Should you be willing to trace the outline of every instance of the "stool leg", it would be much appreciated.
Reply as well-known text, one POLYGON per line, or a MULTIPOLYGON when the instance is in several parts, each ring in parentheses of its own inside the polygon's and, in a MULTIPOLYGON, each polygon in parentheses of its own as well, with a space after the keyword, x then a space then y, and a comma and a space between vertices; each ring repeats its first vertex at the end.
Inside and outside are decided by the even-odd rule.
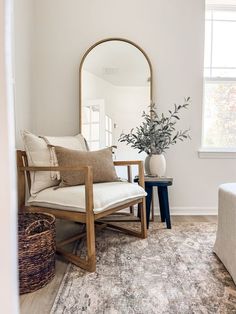
POLYGON ((163 192, 162 187, 158 187, 157 190, 158 188, 158 196, 159 202, 160 212, 161 218, 161 222, 165 222, 166 221, 165 210, 163 196, 163 192))
POLYGON ((165 187, 162 187, 162 190, 163 202, 165 215, 167 228, 170 229, 171 229, 171 224, 169 208, 168 194, 168 190, 167 186, 163 186, 165 187))
POLYGON ((146 190, 147 194, 146 199, 146 215, 147 225, 147 229, 149 228, 150 216, 151 207, 152 197, 152 187, 146 186, 146 190))
POLYGON ((155 211, 154 206, 154 195, 153 190, 154 186, 152 189, 152 195, 151 210, 151 217, 150 221, 154 222, 155 218, 154 220, 155 217, 154 216, 154 209, 155 211))

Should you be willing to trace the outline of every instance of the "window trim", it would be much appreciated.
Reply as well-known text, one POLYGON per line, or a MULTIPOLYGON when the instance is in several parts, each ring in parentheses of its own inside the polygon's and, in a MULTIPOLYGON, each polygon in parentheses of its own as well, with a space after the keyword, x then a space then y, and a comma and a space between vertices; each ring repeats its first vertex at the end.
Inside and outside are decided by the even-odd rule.
POLYGON ((207 4, 205 8, 205 11, 211 10, 220 11, 236 11, 236 5, 230 5, 224 4, 226 5, 222 4, 222 5, 217 4, 219 5, 215 4, 207 4))
POLYGON ((213 148, 203 147, 198 150, 198 157, 202 159, 236 159, 236 147, 235 149, 217 148, 213 148))
POLYGON ((236 77, 212 77, 214 78, 210 77, 205 77, 204 80, 204 82, 213 83, 211 84, 218 83, 225 83, 236 82, 236 77))
MULTIPOLYGON (((236 147, 234 148, 220 148, 222 147, 215 148, 207 147, 203 145, 204 129, 204 123, 205 101, 205 97, 204 99, 205 91, 205 86, 206 82, 213 83, 213 84, 219 82, 236 82, 236 77, 204 77, 203 80, 203 95, 202 112, 201 117, 202 115, 202 121, 201 126, 202 124, 201 133, 201 147, 198 151, 198 156, 199 158, 208 159, 236 159, 236 147)), ((206 5, 206 11, 209 10, 215 10, 224 11, 236 11, 236 6, 232 5, 206 5)), ((204 69, 205 71, 205 66, 204 69)))

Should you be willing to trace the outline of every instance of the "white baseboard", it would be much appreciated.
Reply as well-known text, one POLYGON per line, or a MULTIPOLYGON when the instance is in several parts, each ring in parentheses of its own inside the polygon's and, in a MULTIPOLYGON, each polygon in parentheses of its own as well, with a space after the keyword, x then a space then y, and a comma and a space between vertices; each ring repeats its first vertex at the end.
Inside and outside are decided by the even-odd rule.
MULTIPOLYGON (((217 215, 218 213, 218 209, 213 207, 171 207, 170 210, 171 215, 217 215)), ((155 215, 158 214, 159 216, 159 208, 155 208, 155 215)))

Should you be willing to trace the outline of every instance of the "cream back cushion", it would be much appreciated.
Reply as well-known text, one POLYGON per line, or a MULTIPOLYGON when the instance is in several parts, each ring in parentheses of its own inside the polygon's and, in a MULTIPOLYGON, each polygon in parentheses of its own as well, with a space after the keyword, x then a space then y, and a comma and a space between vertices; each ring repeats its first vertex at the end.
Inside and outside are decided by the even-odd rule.
MULTIPOLYGON (((87 151, 87 148, 85 140, 81 134, 74 136, 53 137, 51 136, 38 136, 31 133, 27 131, 23 131, 22 136, 25 149, 29 166, 58 166, 58 164, 54 149, 48 146, 48 144, 61 146, 70 149, 78 150, 87 151)), ((60 177, 58 172, 45 172, 37 171, 35 172, 30 172, 31 182, 31 186, 30 193, 33 197, 40 191, 49 187, 55 186, 59 184, 60 177)))

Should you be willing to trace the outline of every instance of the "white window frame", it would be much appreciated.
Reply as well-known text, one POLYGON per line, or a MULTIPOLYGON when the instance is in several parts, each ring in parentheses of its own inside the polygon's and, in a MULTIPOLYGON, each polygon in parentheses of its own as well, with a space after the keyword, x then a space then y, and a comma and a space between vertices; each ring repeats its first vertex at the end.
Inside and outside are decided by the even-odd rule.
MULTIPOLYGON (((219 82, 235 82, 236 78, 234 77, 206 77, 204 76, 203 96, 202 117, 202 124, 201 143, 201 147, 198 151, 198 154, 199 158, 214 159, 235 159, 236 157, 236 147, 234 148, 213 148, 207 147, 203 145, 204 129, 204 124, 205 102, 205 86, 206 82, 212 82, 213 84, 219 82)), ((236 6, 228 5, 207 5, 206 7, 206 11, 209 10, 230 11, 236 11, 236 6)), ((204 69, 205 71, 205 66, 204 69)))

